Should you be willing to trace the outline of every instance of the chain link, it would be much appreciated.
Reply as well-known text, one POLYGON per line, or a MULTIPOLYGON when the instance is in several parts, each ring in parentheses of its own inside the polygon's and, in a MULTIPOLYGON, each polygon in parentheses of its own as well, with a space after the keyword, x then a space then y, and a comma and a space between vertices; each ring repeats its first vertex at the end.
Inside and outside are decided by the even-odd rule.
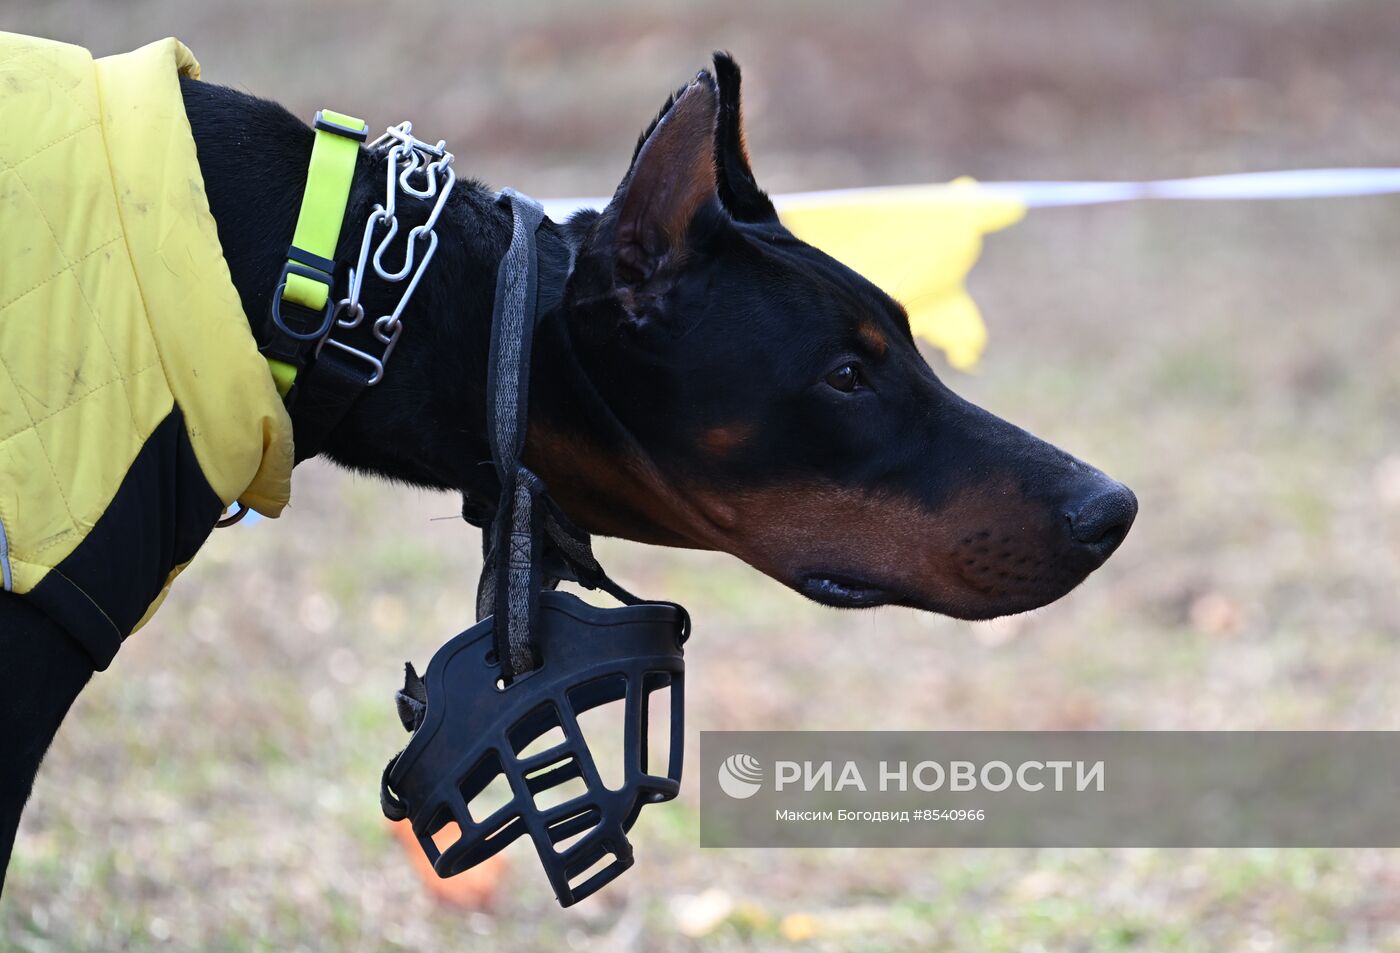
POLYGON ((456 180, 452 154, 443 139, 432 145, 414 137, 409 120, 391 127, 366 148, 386 150, 386 196, 384 204, 376 204, 366 223, 356 264, 350 271, 348 296, 337 303, 332 333, 323 339, 321 347, 327 344, 368 363, 373 371, 367 385, 378 384, 402 331, 402 316, 438 246, 437 223, 456 180), (334 338, 334 328, 354 329, 367 317, 360 299, 365 275, 370 267, 381 280, 391 284, 408 282, 392 311, 374 319, 371 333, 385 347, 378 357, 334 338), (390 270, 383 258, 398 237, 397 200, 399 192, 418 199, 435 201, 426 221, 410 229, 404 239, 404 260, 398 270, 390 270), (375 235, 382 230, 383 234, 375 246, 375 235))

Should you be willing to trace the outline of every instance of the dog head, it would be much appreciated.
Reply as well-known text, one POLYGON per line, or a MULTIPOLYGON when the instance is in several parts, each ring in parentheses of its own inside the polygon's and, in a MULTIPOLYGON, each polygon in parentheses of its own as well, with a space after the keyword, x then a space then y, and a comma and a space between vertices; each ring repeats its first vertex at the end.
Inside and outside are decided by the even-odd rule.
POLYGON ((965 618, 986 618, 1031 609, 1061 597, 1105 561, 1124 539, 1138 509, 1134 494, 1096 469, 960 398, 945 386, 918 352, 902 307, 864 278, 789 233, 753 177, 744 142, 737 66, 726 55, 716 55, 714 73, 704 72, 674 96, 638 144, 630 169, 605 211, 580 214, 569 225, 577 252, 561 308, 573 358, 594 399, 536 416, 526 454, 568 511, 591 531, 650 542, 728 551, 796 590, 825 604, 848 607, 901 604, 965 618))

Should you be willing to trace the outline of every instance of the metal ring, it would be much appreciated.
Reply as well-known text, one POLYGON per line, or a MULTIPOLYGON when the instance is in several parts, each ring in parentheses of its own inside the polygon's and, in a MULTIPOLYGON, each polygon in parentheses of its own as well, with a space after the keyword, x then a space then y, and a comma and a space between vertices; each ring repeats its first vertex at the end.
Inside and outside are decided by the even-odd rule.
POLYGON ((236 506, 239 508, 230 515, 225 516, 216 521, 215 528, 226 528, 237 524, 243 520, 250 512, 250 508, 236 501, 230 506, 236 506))
MULTIPOLYGON (((314 341, 325 337, 330 331, 335 319, 333 305, 328 289, 327 305, 322 309, 322 322, 316 331, 307 333, 292 331, 281 317, 281 307, 284 301, 283 295, 286 285, 285 278, 277 287, 274 293, 271 312, 275 326, 285 334, 297 341, 314 341)), ((305 308, 305 306, 293 301, 292 305, 305 308)))

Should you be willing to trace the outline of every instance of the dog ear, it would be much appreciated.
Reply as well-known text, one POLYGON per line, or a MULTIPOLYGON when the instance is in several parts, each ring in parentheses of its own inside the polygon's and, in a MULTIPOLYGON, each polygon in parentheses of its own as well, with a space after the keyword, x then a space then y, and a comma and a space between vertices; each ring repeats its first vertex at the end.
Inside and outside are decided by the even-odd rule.
POLYGON ((612 216, 612 254, 614 287, 623 295, 625 307, 630 297, 657 297, 665 292, 678 264, 687 257, 690 225, 706 203, 718 200, 718 186, 714 152, 719 96, 709 73, 701 73, 696 80, 676 94, 638 145, 632 167, 609 207, 612 216))
POLYGON ((716 133, 715 150, 720 198, 734 219, 747 222, 768 222, 777 220, 777 214, 768 196, 757 185, 750 166, 745 141, 740 98, 741 73, 737 64, 727 52, 716 51, 713 58, 719 97, 719 114, 716 133))

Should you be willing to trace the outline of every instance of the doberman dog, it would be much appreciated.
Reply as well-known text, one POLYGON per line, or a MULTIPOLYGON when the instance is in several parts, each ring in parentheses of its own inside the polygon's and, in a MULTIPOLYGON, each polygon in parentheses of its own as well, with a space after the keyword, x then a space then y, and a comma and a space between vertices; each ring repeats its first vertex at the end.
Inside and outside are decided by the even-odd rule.
MULTIPOLYGON (((986 619, 1039 607, 1068 593, 1120 546, 1138 510, 1133 493, 1092 467, 956 396, 920 356, 901 306, 865 279, 786 231, 751 171, 740 111, 740 72, 728 55, 717 54, 714 66, 673 96, 639 142, 626 176, 607 207, 543 226, 539 234, 540 294, 552 296, 536 333, 526 460, 583 530, 652 544, 727 551, 819 603, 837 607, 902 605, 968 619, 986 619)), ((481 183, 463 182, 454 190, 438 226, 443 246, 408 312, 392 371, 362 396, 328 438, 323 453, 342 467, 488 502, 495 489, 485 425, 485 375, 496 270, 509 242, 510 218, 481 183)), ((182 91, 223 253, 255 334, 264 326, 299 204, 313 139, 310 129, 279 106, 226 88, 185 80, 182 91)), ((23 599, 0 592, 0 879, 40 760, 69 707, 92 673, 92 662, 72 639, 23 599)), ((383 156, 361 152, 338 259, 352 261, 366 216, 384 182, 383 156)), ((415 225, 427 216, 427 204, 407 202, 398 213, 415 225)))

